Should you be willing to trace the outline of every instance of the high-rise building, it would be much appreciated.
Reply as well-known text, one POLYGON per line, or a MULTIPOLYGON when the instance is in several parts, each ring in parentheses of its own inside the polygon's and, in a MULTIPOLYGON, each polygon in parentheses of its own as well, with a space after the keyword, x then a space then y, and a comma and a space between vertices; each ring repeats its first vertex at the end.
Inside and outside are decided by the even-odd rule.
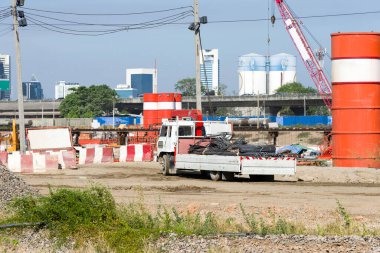
POLYGON ((143 95, 145 93, 157 93, 157 70, 155 69, 127 69, 126 72, 126 82, 127 88, 137 89, 136 90, 136 95, 139 96, 143 95))
POLYGON ((128 85, 122 84, 119 85, 118 84, 115 90, 119 98, 124 99, 132 98, 137 97, 137 90, 133 88, 130 88, 128 85))
POLYGON ((55 99, 63 99, 68 95, 74 92, 73 89, 75 89, 79 87, 80 86, 79 83, 72 83, 64 81, 59 81, 55 86, 55 99))
POLYGON ((210 92, 214 91, 216 95, 217 94, 218 94, 219 85, 220 81, 220 65, 218 49, 205 49, 207 50, 203 50, 203 56, 201 51, 200 58, 200 63, 201 81, 202 85, 206 88, 206 91, 210 92), (204 62, 203 60, 204 57, 204 62))
POLYGON ((8 100, 10 99, 11 90, 10 79, 11 81, 10 68, 10 56, 8 55, 1 55, 0 53, 0 99, 3 100, 3 99, 8 100))
POLYGON ((23 89, 23 93, 24 99, 29 100, 41 100, 44 98, 43 91, 41 83, 37 80, 35 76, 32 76, 31 80, 28 82, 24 82, 22 83, 23 89))

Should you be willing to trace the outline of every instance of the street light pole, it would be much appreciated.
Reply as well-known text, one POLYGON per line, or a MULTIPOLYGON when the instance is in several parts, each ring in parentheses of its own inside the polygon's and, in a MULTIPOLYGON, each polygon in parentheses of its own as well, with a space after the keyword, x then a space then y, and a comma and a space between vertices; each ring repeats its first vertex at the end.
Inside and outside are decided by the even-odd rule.
POLYGON ((18 103, 19 125, 19 129, 20 133, 19 137, 20 145, 20 152, 23 154, 26 150, 25 131, 24 108, 24 100, 23 96, 22 77, 21 66, 20 45, 20 41, 18 27, 19 29, 18 19, 17 4, 17 0, 13 0, 12 12, 13 16, 14 29, 15 41, 16 54, 17 70, 17 83, 18 103))

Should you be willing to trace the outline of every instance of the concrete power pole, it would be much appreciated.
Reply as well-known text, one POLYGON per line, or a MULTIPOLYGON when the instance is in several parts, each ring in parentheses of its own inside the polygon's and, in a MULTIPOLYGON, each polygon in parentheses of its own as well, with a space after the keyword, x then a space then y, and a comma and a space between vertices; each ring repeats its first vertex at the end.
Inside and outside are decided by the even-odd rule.
MULTIPOLYGON (((200 46, 199 29, 195 29, 195 53, 196 73, 196 109, 202 112, 202 105, 201 98, 202 94, 201 93, 201 89, 200 60, 200 46)), ((198 0, 194 0, 194 24, 196 28, 198 23, 199 25, 199 5, 198 0)))
POLYGON ((21 63, 19 38, 19 34, 18 30, 19 26, 18 21, 17 4, 17 0, 13 0, 13 17, 14 25, 15 43, 16 51, 17 73, 17 89, 18 97, 17 95, 18 100, 19 128, 20 136, 19 134, 20 145, 20 149, 21 153, 25 153, 26 149, 25 131, 24 108, 24 102, 23 93, 22 80, 21 63))

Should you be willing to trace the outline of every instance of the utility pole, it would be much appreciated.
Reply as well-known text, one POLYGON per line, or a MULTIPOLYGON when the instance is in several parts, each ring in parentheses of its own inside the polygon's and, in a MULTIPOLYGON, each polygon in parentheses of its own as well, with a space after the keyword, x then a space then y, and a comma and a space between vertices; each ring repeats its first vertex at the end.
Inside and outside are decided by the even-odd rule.
POLYGON ((258 90, 257 97, 257 129, 259 129, 260 125, 260 103, 259 92, 258 90))
MULTIPOLYGON (((13 12, 12 10, 13 17, 15 40, 16 55, 17 69, 17 83, 18 103, 19 125, 19 129, 20 133, 19 137, 20 143, 20 151, 23 155, 24 154, 26 150, 25 129, 24 110, 24 106, 22 80, 21 64, 20 49, 19 31, 18 30, 19 26, 17 6, 21 5, 20 3, 21 1, 15 0, 13 0, 13 12)), ((23 0, 22 2, 22 6, 23 4, 23 0)))
POLYGON ((201 85, 200 64, 200 48, 199 27, 200 23, 199 18, 199 2, 198 0, 194 0, 194 26, 199 28, 194 30, 195 36, 195 53, 196 73, 196 109, 202 112, 202 108, 201 95, 202 97, 201 90, 201 85))
POLYGON ((304 95, 304 116, 306 116, 306 98, 304 95))

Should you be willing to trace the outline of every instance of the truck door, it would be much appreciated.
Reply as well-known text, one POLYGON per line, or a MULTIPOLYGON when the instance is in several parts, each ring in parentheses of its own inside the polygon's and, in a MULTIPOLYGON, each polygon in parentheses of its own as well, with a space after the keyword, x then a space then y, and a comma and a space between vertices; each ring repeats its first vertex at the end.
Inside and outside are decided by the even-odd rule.
POLYGON ((168 126, 163 125, 160 130, 160 132, 157 144, 157 149, 158 153, 165 152, 167 152, 166 147, 166 143, 168 128, 168 126))
POLYGON ((174 147, 173 149, 171 142, 172 144, 172 128, 173 128, 172 126, 168 126, 167 128, 167 132, 164 145, 166 152, 172 152, 174 151, 174 147))

